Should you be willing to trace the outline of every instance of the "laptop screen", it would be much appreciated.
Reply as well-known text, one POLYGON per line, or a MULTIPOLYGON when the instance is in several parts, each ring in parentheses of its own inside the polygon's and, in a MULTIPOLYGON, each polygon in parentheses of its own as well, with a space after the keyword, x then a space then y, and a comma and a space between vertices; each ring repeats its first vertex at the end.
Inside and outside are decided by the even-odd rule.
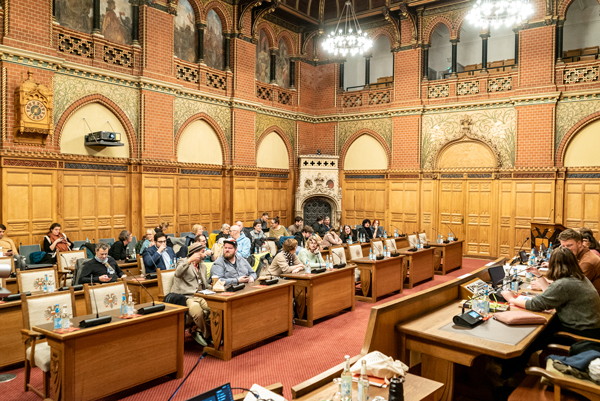
POLYGON ((218 387, 196 396, 187 400, 188 401, 233 401, 233 397, 231 388, 229 383, 218 387))
POLYGON ((488 270, 492 284, 493 287, 495 287, 502 283, 503 279, 505 276, 505 272, 503 266, 497 266, 495 267, 490 267, 488 270))

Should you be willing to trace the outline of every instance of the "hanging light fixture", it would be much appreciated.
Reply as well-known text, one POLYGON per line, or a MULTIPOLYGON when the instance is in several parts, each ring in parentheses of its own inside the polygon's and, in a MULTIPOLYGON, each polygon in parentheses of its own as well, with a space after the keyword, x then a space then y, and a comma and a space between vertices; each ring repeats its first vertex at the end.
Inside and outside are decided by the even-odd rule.
POLYGON ((349 52, 352 56, 358 53, 362 54, 372 46, 372 40, 367 37, 367 33, 362 31, 359 24, 353 9, 351 1, 347 0, 337 23, 335 30, 328 34, 327 38, 322 45, 324 49, 335 56, 339 56, 345 57, 349 52))
POLYGON ((487 28, 491 26, 497 28, 503 25, 510 27, 516 24, 520 24, 529 18, 533 13, 533 7, 528 0, 477 0, 474 6, 467 16, 468 20, 475 25, 482 28, 487 28))

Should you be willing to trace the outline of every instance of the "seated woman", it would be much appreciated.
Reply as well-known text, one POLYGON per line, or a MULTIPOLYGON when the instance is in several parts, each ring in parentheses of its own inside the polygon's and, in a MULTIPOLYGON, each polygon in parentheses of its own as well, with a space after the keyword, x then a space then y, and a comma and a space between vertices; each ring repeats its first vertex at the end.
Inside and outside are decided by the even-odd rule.
POLYGON ((40 263, 51 263, 55 264, 57 262, 56 253, 57 251, 66 252, 72 249, 73 244, 64 233, 61 233, 61 225, 57 223, 53 223, 50 227, 48 234, 44 238, 44 244, 43 249, 46 254, 40 263))
POLYGON ((230 225, 228 224, 223 224, 220 231, 215 240, 215 242, 218 242, 221 238, 226 239, 230 237, 230 225))
POLYGON ((282 274, 297 273, 304 270, 304 266, 297 256, 296 254, 297 242, 295 239, 288 239, 284 241, 282 248, 283 252, 278 253, 274 258, 272 263, 267 267, 262 269, 261 275, 266 277, 279 276, 282 274))
POLYGON ((384 231, 382 227, 380 227, 380 222, 378 219, 374 219, 373 222, 372 227, 371 225, 372 238, 380 238, 384 236, 383 231, 384 231))
POLYGON ((155 231, 152 229, 147 229, 143 241, 141 239, 136 245, 136 253, 138 254, 142 254, 144 250, 148 248, 149 247, 154 245, 154 239, 155 231))
POLYGON ((368 242, 369 241, 373 238, 373 234, 371 230, 371 221, 368 219, 364 219, 362 223, 362 227, 358 229, 358 234, 363 236, 364 240, 368 242))
POLYGON ((316 239, 312 237, 308 238, 306 243, 307 247, 301 250, 298 255, 298 258, 305 266, 307 262, 311 268, 319 268, 325 266, 325 261, 324 261, 319 248, 319 245, 316 239))
POLYGON ((582 271, 575 256, 569 249, 561 247, 553 251, 549 261, 549 267, 547 278, 554 281, 549 283, 536 268, 526 269, 537 277, 544 292, 526 301, 516 299, 511 291, 503 291, 502 294, 506 301, 519 307, 534 311, 539 311, 556 309, 556 314, 561 326, 560 330, 586 337, 600 339, 600 297, 596 289, 582 271))
POLYGON ((349 225, 344 225, 342 232, 341 237, 340 237, 343 243, 349 243, 351 240, 351 243, 357 242, 357 238, 355 237, 351 228, 349 225))
POLYGON ((322 248, 323 249, 328 248, 335 245, 340 245, 342 244, 342 240, 340 238, 337 233, 337 229, 333 228, 331 228, 324 236, 321 244, 322 248))
POLYGON ((132 242, 132 236, 130 232, 126 230, 120 232, 118 240, 112 245, 109 251, 109 255, 113 258, 118 261, 123 261, 128 259, 127 248, 128 244, 132 242))
POLYGON ((600 243, 596 239, 593 234, 592 230, 586 227, 583 227, 578 230, 582 236, 582 243, 584 247, 588 248, 591 252, 600 257, 600 243))

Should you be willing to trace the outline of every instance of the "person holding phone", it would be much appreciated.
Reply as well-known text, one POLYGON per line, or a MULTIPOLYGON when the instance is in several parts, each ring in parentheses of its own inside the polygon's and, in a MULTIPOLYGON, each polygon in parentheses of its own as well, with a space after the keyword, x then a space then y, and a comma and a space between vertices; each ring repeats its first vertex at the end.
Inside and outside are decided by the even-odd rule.
POLYGON ((43 249, 46 253, 46 255, 42 261, 42 263, 51 263, 55 264, 57 262, 56 253, 58 251, 63 252, 67 252, 72 250, 73 243, 68 239, 67 235, 61 232, 61 225, 58 223, 54 223, 50 226, 48 234, 44 238, 44 245, 43 249))
POLYGON ((118 265, 115 259, 109 256, 108 254, 110 247, 107 243, 100 242, 96 246, 96 254, 95 258, 90 259, 83 264, 79 280, 79 284, 88 283, 101 283, 116 282, 118 278, 122 278, 126 277, 118 265))

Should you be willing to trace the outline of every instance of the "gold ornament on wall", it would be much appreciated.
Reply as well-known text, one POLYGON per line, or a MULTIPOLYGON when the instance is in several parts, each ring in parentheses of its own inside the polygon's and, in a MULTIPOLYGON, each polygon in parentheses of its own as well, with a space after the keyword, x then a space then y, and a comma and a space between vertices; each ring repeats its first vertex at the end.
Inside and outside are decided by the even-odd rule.
POLYGON ((14 141, 18 143, 24 143, 36 145, 45 145, 46 138, 53 133, 53 124, 52 120, 53 112, 53 95, 51 90, 44 85, 36 82, 33 78, 33 72, 28 71, 28 79, 24 81, 19 87, 15 89, 15 116, 14 141))

